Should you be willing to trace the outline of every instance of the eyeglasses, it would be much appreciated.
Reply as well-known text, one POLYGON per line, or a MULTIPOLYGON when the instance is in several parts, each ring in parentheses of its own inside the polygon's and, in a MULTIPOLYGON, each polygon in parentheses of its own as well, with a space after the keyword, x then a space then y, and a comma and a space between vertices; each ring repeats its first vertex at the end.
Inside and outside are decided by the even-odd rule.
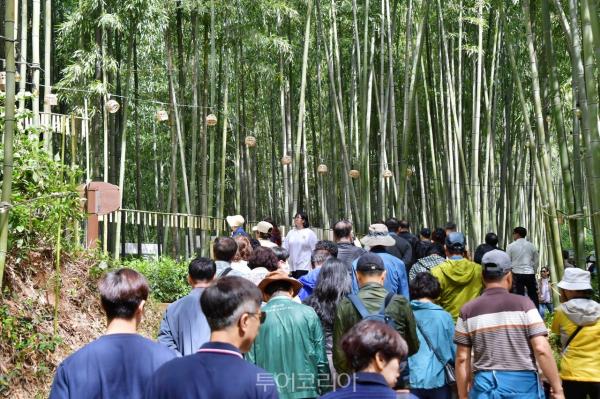
POLYGON ((266 319, 267 313, 263 311, 260 311, 256 313, 248 313, 248 315, 253 316, 258 316, 259 318, 260 324, 262 324, 264 323, 266 319))

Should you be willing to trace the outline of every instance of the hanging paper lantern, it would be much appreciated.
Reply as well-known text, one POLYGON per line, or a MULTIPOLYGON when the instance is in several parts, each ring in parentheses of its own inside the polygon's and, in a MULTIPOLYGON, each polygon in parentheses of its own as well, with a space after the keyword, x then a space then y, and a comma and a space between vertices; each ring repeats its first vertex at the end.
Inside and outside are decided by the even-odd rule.
POLYGON ((349 176, 354 179, 355 179, 359 178, 360 174, 361 173, 357 170, 353 170, 355 169, 349 171, 349 176))
POLYGON ((206 116, 206 122, 208 126, 215 126, 217 123, 217 119, 216 115, 212 114, 210 114, 206 116))
POLYGON ((581 110, 578 106, 575 111, 576 115, 577 118, 580 119, 581 119, 581 114, 582 116, 581 110))
POLYGON ((156 113, 156 120, 159 122, 163 122, 168 120, 169 118, 168 112, 165 110, 158 110, 156 113))
POLYGON ((284 165, 290 165, 292 162, 292 157, 288 155, 284 155, 281 159, 281 163, 284 165))
POLYGON ((112 99, 110 100, 108 100, 105 104, 105 108, 109 113, 113 114, 119 111, 120 107, 120 105, 116 100, 112 99))
POLYGON ((58 103, 58 98, 56 94, 50 93, 44 96, 44 103, 51 106, 56 106, 58 103))
POLYGON ((317 172, 321 175, 327 174, 328 173, 328 169, 327 165, 323 164, 319 164, 317 168, 317 172))
POLYGON ((387 169, 383 172, 383 177, 387 179, 391 178, 393 176, 393 172, 391 170, 387 169))
POLYGON ((245 145, 248 147, 255 147, 256 145, 256 138, 252 136, 249 136, 245 137, 245 145))
POLYGON ((21 78, 21 76, 19 72, 15 72, 15 82, 20 82, 21 78))
POLYGON ((406 175, 407 177, 411 177, 414 173, 415 172, 413 167, 408 167, 406 170, 406 175))

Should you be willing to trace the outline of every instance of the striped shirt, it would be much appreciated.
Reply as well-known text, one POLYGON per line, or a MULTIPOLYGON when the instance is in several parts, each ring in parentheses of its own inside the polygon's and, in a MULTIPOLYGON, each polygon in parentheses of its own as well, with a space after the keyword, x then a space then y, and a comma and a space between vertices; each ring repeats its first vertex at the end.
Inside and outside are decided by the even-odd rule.
POLYGON ((481 296, 462 306, 455 330, 454 343, 462 345, 473 347, 473 371, 493 370, 516 371, 537 371, 533 350, 530 343, 530 339, 537 336, 547 336, 547 329, 536 308, 528 297, 511 294, 504 288, 491 288, 485 290, 481 296))

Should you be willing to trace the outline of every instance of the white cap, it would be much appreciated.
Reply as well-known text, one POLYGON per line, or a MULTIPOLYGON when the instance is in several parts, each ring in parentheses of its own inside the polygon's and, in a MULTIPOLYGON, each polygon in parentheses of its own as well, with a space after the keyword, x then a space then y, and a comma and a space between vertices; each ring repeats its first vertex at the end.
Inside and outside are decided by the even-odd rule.
POLYGON ((228 216, 227 215, 226 220, 230 227, 240 227, 244 225, 245 221, 242 215, 234 215, 232 216, 228 216))
POLYGON ((270 223, 265 221, 260 221, 262 222, 257 223, 257 225, 252 228, 252 231, 257 231, 261 233, 269 233, 269 232, 273 227, 274 226, 270 223))

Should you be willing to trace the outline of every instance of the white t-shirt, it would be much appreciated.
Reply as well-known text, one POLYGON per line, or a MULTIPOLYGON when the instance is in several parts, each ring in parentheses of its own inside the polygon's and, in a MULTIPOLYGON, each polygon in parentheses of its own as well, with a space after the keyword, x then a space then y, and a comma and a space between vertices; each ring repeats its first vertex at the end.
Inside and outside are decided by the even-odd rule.
POLYGON ((289 255, 288 262, 292 271, 301 270, 310 270, 311 266, 311 255, 318 240, 314 232, 308 228, 298 229, 294 228, 288 232, 282 245, 285 248, 289 251, 289 255))

